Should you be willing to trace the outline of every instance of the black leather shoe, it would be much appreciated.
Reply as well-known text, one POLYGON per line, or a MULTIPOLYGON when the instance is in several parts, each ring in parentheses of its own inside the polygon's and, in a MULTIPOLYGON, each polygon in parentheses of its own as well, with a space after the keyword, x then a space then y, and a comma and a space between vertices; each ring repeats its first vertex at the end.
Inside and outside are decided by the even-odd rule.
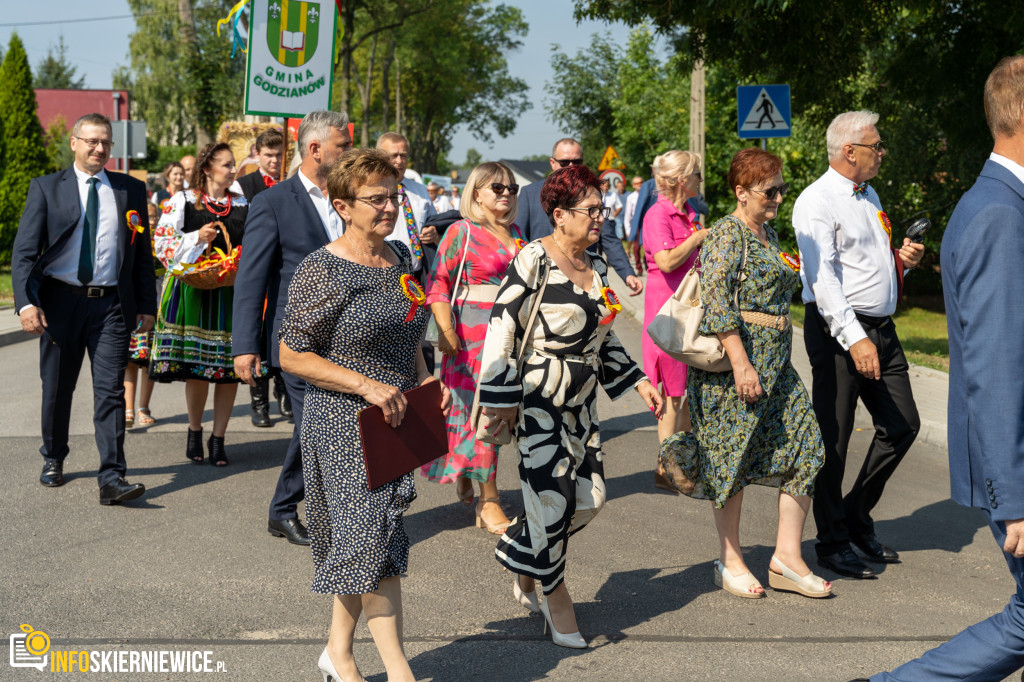
POLYGON ((864 579, 876 576, 875 571, 862 562, 856 555, 851 548, 846 548, 833 554, 818 557, 818 565, 841 575, 853 578, 864 579))
POLYGON ((307 530, 301 522, 297 519, 287 519, 283 520, 268 520, 268 532, 275 537, 285 537, 291 544, 306 545, 310 545, 309 536, 307 530))
POLYGON ((264 428, 273 426, 273 425, 269 417, 268 405, 265 403, 258 408, 254 405, 252 409, 251 419, 253 426, 264 428))
POLYGON ((59 460, 50 458, 44 458, 44 466, 39 480, 42 485, 49 487, 58 487, 64 485, 63 468, 63 462, 59 460))
POLYGON ((105 485, 100 488, 100 503, 103 505, 113 505, 139 498, 145 493, 145 486, 142 484, 130 484, 121 477, 110 483, 105 485))
POLYGON ((293 416, 290 399, 282 381, 275 380, 274 393, 278 403, 278 410, 282 417, 291 420, 293 416))
POLYGON ((250 387, 252 415, 251 416, 252 424, 257 427, 270 427, 273 425, 269 417, 268 392, 268 379, 265 377, 256 379, 256 386, 250 387))
POLYGON ((869 561, 880 563, 900 563, 899 555, 896 551, 880 543, 874 534, 867 534, 865 535, 851 535, 851 541, 865 556, 869 561))

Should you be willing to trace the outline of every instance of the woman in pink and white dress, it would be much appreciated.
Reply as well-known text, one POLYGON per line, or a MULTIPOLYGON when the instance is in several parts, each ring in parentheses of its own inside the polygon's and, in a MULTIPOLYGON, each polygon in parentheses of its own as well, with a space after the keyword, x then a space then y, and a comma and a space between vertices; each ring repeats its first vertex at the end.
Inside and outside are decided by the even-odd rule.
POLYGON ((440 242, 426 298, 438 327, 438 348, 443 353, 441 381, 451 390, 452 405, 447 421, 449 448, 448 454, 423 467, 422 474, 439 483, 456 483, 458 497, 467 507, 474 502, 474 480, 481 487, 476 509, 477 526, 500 536, 511 523, 500 506, 496 476, 498 446, 477 441, 469 418, 481 366, 481 353, 490 315, 500 284, 511 261, 525 244, 518 229, 512 222, 517 214, 517 193, 519 188, 510 169, 500 163, 488 162, 476 167, 470 175, 462 198, 460 212, 464 219, 450 225, 440 242))
MULTIPOLYGON (((698 195, 701 181, 702 157, 698 154, 686 151, 672 150, 655 158, 652 169, 659 198, 644 216, 642 241, 648 270, 648 278, 645 293, 644 330, 651 323, 661 308, 678 287, 686 273, 699 262, 699 250, 706 233, 695 220, 696 212, 686 201, 698 195)), ((646 375, 656 388, 660 386, 665 398, 664 417, 657 423, 660 442, 677 432, 691 430, 686 401, 687 366, 663 352, 645 332, 642 338, 643 364, 646 375)), ((673 492, 678 492, 666 478, 660 462, 654 473, 656 487, 673 492)))

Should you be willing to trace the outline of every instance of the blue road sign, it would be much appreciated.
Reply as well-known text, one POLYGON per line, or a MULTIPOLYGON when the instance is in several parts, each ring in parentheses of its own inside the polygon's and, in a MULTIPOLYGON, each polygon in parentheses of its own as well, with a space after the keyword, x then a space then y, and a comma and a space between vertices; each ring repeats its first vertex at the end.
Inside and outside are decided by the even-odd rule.
POLYGON ((737 86, 738 134, 741 139, 779 137, 789 137, 791 133, 790 89, 788 84, 780 85, 737 86))

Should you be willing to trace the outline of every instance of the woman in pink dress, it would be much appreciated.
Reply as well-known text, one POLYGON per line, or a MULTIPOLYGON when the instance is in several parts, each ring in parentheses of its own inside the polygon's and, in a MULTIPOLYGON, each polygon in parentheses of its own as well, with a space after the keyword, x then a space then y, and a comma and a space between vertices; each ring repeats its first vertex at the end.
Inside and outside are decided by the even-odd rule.
POLYGON ((510 169, 499 163, 489 162, 476 167, 469 176, 461 201, 460 212, 464 219, 450 225, 440 242, 426 298, 438 328, 438 348, 444 355, 442 362, 442 382, 451 390, 452 404, 447 420, 449 453, 422 468, 423 475, 441 483, 457 482, 457 496, 467 507, 474 502, 473 481, 479 482, 480 493, 476 508, 477 526, 499 535, 503 534, 510 522, 500 505, 496 477, 498 446, 477 442, 470 421, 470 413, 481 366, 480 357, 491 311, 500 284, 510 263, 524 243, 517 227, 512 223, 517 213, 517 193, 519 188, 510 169))
MULTIPOLYGON (((672 150, 655 158, 652 169, 659 196, 656 202, 644 216, 642 240, 648 272, 645 300, 644 329, 648 326, 671 295, 675 292, 685 275, 699 260, 699 250, 706 233, 695 220, 696 213, 686 200, 698 196, 701 180, 702 157, 698 154, 686 151, 672 150)), ((663 441, 674 433, 691 430, 686 400, 687 366, 659 349, 645 332, 642 338, 643 362, 644 371, 654 387, 660 387, 665 399, 664 415, 658 424, 659 441, 663 441)), ((654 474, 656 487, 674 492, 659 462, 654 474)))

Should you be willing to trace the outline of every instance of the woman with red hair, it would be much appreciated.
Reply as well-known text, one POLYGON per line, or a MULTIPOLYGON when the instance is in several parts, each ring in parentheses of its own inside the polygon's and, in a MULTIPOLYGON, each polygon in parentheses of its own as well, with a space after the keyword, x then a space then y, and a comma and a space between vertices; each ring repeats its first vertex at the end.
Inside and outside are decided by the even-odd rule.
POLYGON ((512 521, 496 547, 497 561, 515 574, 514 595, 529 611, 542 611, 556 645, 582 649, 588 646, 579 633, 571 600, 563 578, 569 536, 584 527, 600 510, 606 498, 596 404, 598 383, 615 400, 634 387, 656 416, 660 416, 664 401, 610 330, 620 305, 608 284, 606 263, 585 250, 598 240, 609 211, 603 204, 598 178, 585 166, 572 166, 553 171, 541 189, 541 203, 553 226, 553 234, 527 245, 514 259, 503 280, 491 314, 481 361, 480 402, 486 416, 507 423, 517 436, 525 513, 512 521), (539 601, 534 581, 540 581, 545 600, 539 601), (528 323, 536 307, 535 324, 528 323))
POLYGON ((779 488, 779 517, 776 548, 767 571, 771 587, 816 598, 831 596, 831 584, 812 573, 801 556, 801 540, 815 479, 824 461, 823 441, 807 392, 791 362, 792 328, 788 306, 799 284, 799 262, 780 250, 777 234, 767 223, 775 218, 789 185, 783 181, 781 159, 756 147, 738 151, 731 163, 728 180, 738 202, 734 212, 714 223, 701 247, 702 300, 705 311, 699 332, 719 337, 731 363, 731 371, 709 372, 690 365, 687 377, 687 393, 693 432, 672 435, 662 447, 662 464, 670 471, 681 469, 695 485, 689 496, 713 500, 715 524, 720 538, 720 558, 714 562, 714 583, 726 591, 743 598, 763 598, 764 588, 746 566, 739 540, 739 524, 744 488, 753 483, 779 488))

